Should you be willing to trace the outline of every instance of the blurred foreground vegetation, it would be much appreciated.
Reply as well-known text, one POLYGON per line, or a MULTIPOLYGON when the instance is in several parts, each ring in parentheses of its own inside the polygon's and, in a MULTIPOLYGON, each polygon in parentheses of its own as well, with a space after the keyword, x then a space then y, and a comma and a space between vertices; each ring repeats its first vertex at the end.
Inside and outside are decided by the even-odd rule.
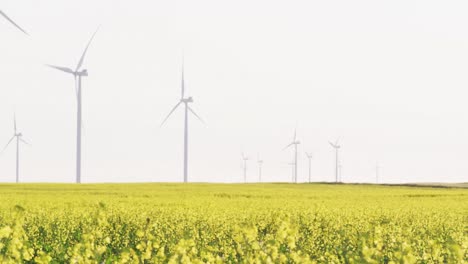
POLYGON ((306 184, 101 184, 70 185, 66 184, 1 184, 0 189, 0 263, 371 263, 464 263, 468 261, 468 189, 358 185, 306 184))

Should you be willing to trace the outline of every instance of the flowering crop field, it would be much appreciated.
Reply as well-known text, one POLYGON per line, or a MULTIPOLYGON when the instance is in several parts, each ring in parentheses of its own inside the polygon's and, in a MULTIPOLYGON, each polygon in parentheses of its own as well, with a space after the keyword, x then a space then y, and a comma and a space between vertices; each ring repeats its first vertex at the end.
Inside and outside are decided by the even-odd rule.
POLYGON ((456 188, 404 187, 361 185, 301 184, 87 184, 80 185, 61 184, 1 184, 0 189, 0 263, 468 263, 468 189, 456 188))

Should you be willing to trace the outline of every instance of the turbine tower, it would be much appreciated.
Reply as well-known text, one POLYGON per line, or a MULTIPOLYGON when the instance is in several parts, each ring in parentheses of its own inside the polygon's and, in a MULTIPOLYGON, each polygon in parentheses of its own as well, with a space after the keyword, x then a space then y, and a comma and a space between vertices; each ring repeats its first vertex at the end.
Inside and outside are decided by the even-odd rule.
POLYGON ((2 16, 18 29, 24 33, 25 34, 29 36, 29 34, 22 28, 17 24, 2 11, 0 9, 0 15, 2 16))
POLYGON ((293 178, 293 182, 297 183, 298 178, 297 178, 298 154, 298 146, 300 143, 301 142, 297 140, 297 132, 295 129, 294 134, 293 141, 282 150, 285 150, 289 148, 289 147, 294 146, 294 169, 293 178))
POLYGON ((182 59, 181 93, 181 97, 179 101, 173 108, 161 124, 162 127, 164 124, 176 109, 183 103, 185 108, 184 111, 185 115, 184 122, 184 170, 183 175, 184 183, 188 183, 188 113, 190 112, 198 119, 203 123, 205 122, 201 118, 188 104, 193 103, 193 98, 190 96, 185 98, 185 90, 184 67, 184 59, 182 59))
POLYGON ((82 130, 82 90, 81 85, 82 81, 82 77, 87 77, 89 72, 85 69, 81 70, 87 51, 99 28, 94 32, 94 33, 88 43, 74 71, 70 68, 51 65, 45 65, 47 66, 61 71, 69 74, 73 75, 75 83, 75 90, 77 98, 77 123, 76 160, 76 183, 81 183, 81 148, 82 142, 81 138, 82 130))
POLYGON ((311 162, 313 157, 312 153, 309 153, 307 152, 305 153, 308 159, 308 165, 309 169, 308 167, 309 179, 309 183, 311 183, 311 164, 312 164, 311 162))
POLYGON ((2 153, 3 153, 14 139, 16 139, 16 183, 19 183, 20 161, 20 150, 19 145, 20 147, 20 142, 25 144, 30 145, 29 143, 25 141, 22 137, 23 137, 22 133, 17 131, 16 118, 16 114, 14 117, 14 134, 10 140, 8 142, 2 151, 2 153))
POLYGON ((245 183, 247 183, 247 163, 249 159, 242 151, 242 153, 241 156, 242 154, 243 166, 244 182, 245 183))
POLYGON ((335 144, 329 141, 329 143, 335 150, 335 154, 336 158, 335 163, 335 182, 338 183, 339 179, 340 164, 339 161, 339 149, 342 147, 339 144, 339 140, 336 140, 335 144))
POLYGON ((258 174, 259 172, 258 178, 259 176, 259 182, 262 182, 262 169, 263 163, 264 161, 260 159, 260 155, 258 153, 257 157, 258 169, 259 169, 258 174))

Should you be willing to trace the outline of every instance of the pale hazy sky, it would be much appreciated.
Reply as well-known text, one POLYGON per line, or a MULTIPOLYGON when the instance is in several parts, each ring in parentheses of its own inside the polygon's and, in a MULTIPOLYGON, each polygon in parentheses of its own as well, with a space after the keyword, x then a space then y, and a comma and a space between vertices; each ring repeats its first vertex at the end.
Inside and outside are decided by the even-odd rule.
MULTIPOLYGON (((343 180, 347 182, 374 182, 376 160, 381 163, 383 182, 468 181, 468 108, 466 104, 468 85, 468 1, 398 0, 389 1, 361 0, 354 1, 342 0, 321 1, 303 0, 276 1, 268 0, 201 0, 197 1, 115 0, 2 0, 0 8, 31 34, 28 38, 4 20, 0 20, 0 144, 6 143, 13 133, 12 118, 16 109, 19 128, 34 146, 22 146, 22 181, 74 182, 76 103, 72 76, 44 67, 46 63, 74 68, 88 40, 98 25, 102 25, 90 49, 84 65, 91 75, 83 81, 84 132, 83 143, 83 182, 164 181, 182 181, 183 112, 180 108, 162 129, 158 125, 179 99, 181 50, 185 50, 187 92, 194 97, 193 107, 207 122, 206 127, 194 118, 190 118, 190 181, 242 182, 241 151, 255 160, 258 151, 264 161, 264 179, 268 181, 288 181, 291 177, 292 150, 281 151, 291 141, 296 124, 300 141, 299 180, 307 180, 306 151, 313 152, 313 181, 330 181, 334 180, 334 152, 326 141, 340 138, 342 146, 343 180)), ((14 182, 14 145, 0 156, 0 182, 14 182)), ((257 180, 257 165, 253 159, 249 163, 248 180, 257 180)))

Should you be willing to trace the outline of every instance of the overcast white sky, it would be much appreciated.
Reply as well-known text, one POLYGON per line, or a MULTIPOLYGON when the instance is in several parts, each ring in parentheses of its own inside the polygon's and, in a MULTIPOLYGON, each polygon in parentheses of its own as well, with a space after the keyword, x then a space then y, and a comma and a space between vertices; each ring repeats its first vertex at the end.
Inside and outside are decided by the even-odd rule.
MULTIPOLYGON (((0 18, 0 144, 6 143, 13 133, 12 118, 16 109, 19 128, 33 145, 22 147, 22 182, 73 182, 75 169, 76 102, 72 77, 42 66, 46 63, 74 68, 88 40, 98 25, 102 25, 90 49, 84 65, 91 75, 83 81, 84 133, 83 142, 83 182, 166 181, 182 181, 183 112, 180 108, 162 129, 158 126, 179 98, 181 51, 185 50, 187 92, 194 97, 193 107, 207 122, 206 127, 194 118, 190 118, 190 181, 231 182, 242 181, 241 150, 253 159, 249 164, 249 181, 257 179, 256 153, 264 160, 264 179, 268 181, 288 181, 291 177, 292 150, 281 151, 291 141, 296 124, 300 141, 299 180, 307 179, 307 163, 304 151, 313 152, 313 181, 330 181, 334 180, 334 152, 326 141, 340 138, 342 146, 343 180, 347 182, 374 182, 376 161, 381 162, 383 182, 468 182, 468 107, 466 103, 468 86, 468 1, 399 0, 387 1, 363 0, 292 0, 286 1, 264 0, 201 0, 197 1, 113 0, 2 0, 0 8, 32 35, 27 37, 0 18)), ((15 149, 13 145, 0 156, 0 182, 14 182, 15 149)))

